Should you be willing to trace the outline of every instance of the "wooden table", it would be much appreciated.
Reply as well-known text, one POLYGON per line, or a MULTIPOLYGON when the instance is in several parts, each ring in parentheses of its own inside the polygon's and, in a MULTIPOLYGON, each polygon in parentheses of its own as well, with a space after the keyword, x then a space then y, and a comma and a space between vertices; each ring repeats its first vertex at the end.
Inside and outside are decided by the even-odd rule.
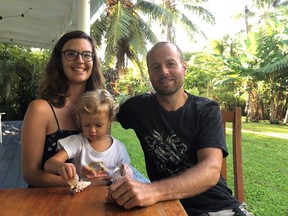
POLYGON ((164 216, 169 215, 173 216, 176 215, 178 216, 187 215, 184 209, 178 200, 163 202, 158 203, 149 207, 143 208, 138 207, 128 210, 114 203, 110 203, 105 201, 107 194, 107 186, 90 186, 80 193, 73 195, 70 191, 68 187, 56 188, 39 188, 23 189, 25 188, 17 189, 0 189, 0 216, 13 215, 22 216, 27 215, 31 216, 38 215, 44 216, 49 215, 56 215, 60 216, 65 215, 78 215, 83 216, 94 215, 101 215, 114 216, 121 215, 157 216, 159 215, 164 216))

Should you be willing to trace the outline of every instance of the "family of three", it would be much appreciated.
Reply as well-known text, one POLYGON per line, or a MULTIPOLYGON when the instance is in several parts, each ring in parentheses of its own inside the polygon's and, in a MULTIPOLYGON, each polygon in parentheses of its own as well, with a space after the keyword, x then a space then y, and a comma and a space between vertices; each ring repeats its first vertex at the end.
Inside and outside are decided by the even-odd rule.
POLYGON ((220 109, 217 103, 209 99, 189 94, 184 90, 183 85, 186 67, 181 50, 175 44, 168 42, 159 42, 151 48, 146 57, 149 77, 155 92, 131 97, 117 108, 110 94, 104 89, 105 84, 96 50, 95 40, 80 30, 67 33, 60 38, 53 50, 40 85, 40 98, 32 101, 27 110, 22 127, 22 165, 24 180, 32 187, 46 187, 69 186, 67 181, 75 178, 76 173, 96 185, 109 185, 107 199, 127 209, 138 206, 143 207, 149 206, 161 201, 179 199, 188 215, 219 215, 223 216, 242 215, 253 215, 246 210, 245 203, 240 203, 234 198, 230 189, 221 175, 222 158, 228 156, 223 129, 220 109), (141 144, 144 153, 147 173, 151 183, 140 182, 130 177, 123 177, 111 184, 111 176, 115 167, 119 164, 130 164, 130 160, 124 144, 106 133, 110 128, 113 120, 119 121, 123 128, 134 130, 141 144))

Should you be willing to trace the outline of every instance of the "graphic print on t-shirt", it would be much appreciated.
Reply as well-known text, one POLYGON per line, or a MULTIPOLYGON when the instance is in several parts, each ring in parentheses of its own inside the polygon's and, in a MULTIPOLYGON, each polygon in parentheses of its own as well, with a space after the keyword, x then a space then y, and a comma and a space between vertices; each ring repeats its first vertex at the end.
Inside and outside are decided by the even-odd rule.
POLYGON ((170 176, 175 174, 192 166, 189 162, 188 156, 186 154, 187 148, 186 144, 182 142, 180 138, 173 132, 165 137, 163 133, 154 130, 152 136, 146 136, 145 139, 147 145, 148 153, 151 159, 155 162, 158 169, 162 172, 170 176))

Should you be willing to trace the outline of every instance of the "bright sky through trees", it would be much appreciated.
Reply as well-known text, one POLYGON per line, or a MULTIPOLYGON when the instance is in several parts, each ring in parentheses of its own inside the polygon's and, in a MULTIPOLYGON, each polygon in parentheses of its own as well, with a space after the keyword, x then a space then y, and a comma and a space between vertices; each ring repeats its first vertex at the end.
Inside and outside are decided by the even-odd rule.
POLYGON ((186 31, 179 27, 176 33, 176 42, 183 51, 201 51, 208 41, 212 39, 218 39, 228 34, 233 35, 240 30, 245 28, 245 23, 244 19, 234 20, 233 16, 238 13, 244 13, 245 5, 247 5, 249 10, 251 8, 252 2, 251 0, 210 0, 207 4, 210 11, 215 17, 216 21, 216 25, 210 25, 201 22, 197 23, 201 28, 206 35, 208 40, 206 40, 203 37, 197 38, 197 43, 195 44, 191 41, 185 33, 186 31))

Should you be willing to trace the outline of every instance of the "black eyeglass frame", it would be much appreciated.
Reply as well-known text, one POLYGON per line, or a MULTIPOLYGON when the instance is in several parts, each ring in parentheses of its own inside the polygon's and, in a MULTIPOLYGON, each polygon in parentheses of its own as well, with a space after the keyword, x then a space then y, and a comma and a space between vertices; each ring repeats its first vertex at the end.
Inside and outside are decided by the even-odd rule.
POLYGON ((71 61, 75 61, 78 57, 80 54, 83 60, 88 62, 93 61, 94 57, 94 53, 90 51, 84 51, 81 53, 78 52, 74 50, 65 50, 61 52, 63 53, 66 60, 71 61), (76 55, 72 58, 67 57, 66 54, 68 52, 76 54, 78 55, 76 55), (89 59, 88 61, 84 56, 84 54, 88 54, 86 53, 92 54, 91 56, 91 60, 89 59))

